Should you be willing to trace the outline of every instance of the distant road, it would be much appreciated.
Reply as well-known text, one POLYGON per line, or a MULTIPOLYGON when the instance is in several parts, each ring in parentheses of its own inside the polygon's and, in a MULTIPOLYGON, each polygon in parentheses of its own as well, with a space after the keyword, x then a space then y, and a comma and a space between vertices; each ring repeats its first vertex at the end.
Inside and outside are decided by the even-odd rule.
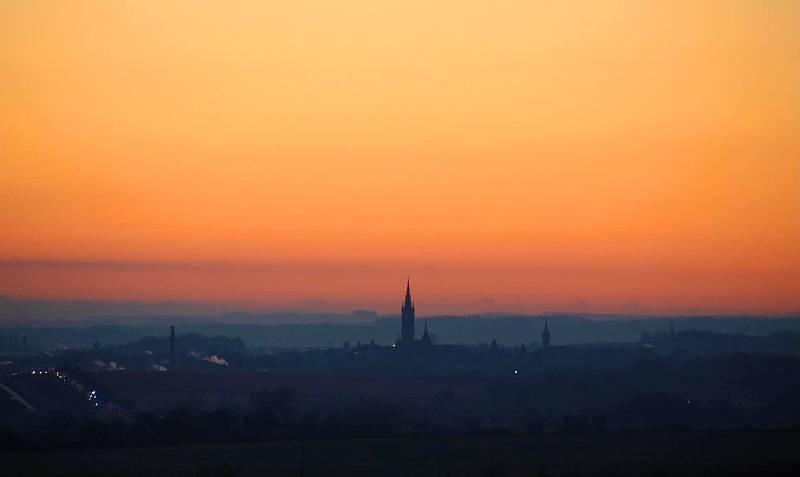
POLYGON ((38 413, 37 409, 34 407, 12 389, 6 385, 0 382, 0 386, 7 392, 8 392, 11 398, 19 402, 24 406, 34 413, 38 413))

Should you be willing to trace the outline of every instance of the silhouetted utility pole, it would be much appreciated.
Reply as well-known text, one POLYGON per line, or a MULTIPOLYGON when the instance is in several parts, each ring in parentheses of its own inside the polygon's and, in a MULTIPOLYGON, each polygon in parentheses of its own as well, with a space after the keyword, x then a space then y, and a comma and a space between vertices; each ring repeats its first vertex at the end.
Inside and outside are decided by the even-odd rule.
POLYGON ((175 327, 174 325, 170 327, 170 371, 175 371, 176 360, 175 351, 175 327))

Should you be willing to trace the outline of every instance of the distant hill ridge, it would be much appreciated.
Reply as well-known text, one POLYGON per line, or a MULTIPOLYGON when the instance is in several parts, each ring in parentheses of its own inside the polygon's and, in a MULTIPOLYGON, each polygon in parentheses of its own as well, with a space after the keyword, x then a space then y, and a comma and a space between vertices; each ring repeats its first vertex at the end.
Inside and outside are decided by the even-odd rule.
MULTIPOLYGON (((248 347, 318 347, 341 346, 344 341, 368 343, 373 340, 379 344, 388 345, 396 341, 399 331, 399 318, 365 314, 358 319, 344 323, 333 321, 270 324, 267 320, 259 323, 260 314, 245 314, 248 318, 242 322, 234 318, 242 314, 216 316, 150 315, 123 317, 108 316, 70 323, 20 320, 0 321, 0 333, 26 333, 32 346, 48 349, 89 347, 97 341, 102 345, 125 344, 147 336, 167 336, 170 325, 177 325, 179 334, 196 333, 206 336, 240 337, 248 347)), ((578 343, 615 343, 639 341, 643 335, 669 331, 671 321, 676 331, 703 330, 719 333, 763 336, 782 331, 800 332, 800 317, 671 317, 622 317, 615 319, 601 319, 579 315, 550 314, 534 316, 504 315, 480 316, 442 316, 428 317, 430 333, 442 344, 491 342, 494 338, 503 345, 534 344, 539 340, 546 318, 549 324, 554 345, 578 343)), ((319 319, 340 315, 315 315, 319 319)))

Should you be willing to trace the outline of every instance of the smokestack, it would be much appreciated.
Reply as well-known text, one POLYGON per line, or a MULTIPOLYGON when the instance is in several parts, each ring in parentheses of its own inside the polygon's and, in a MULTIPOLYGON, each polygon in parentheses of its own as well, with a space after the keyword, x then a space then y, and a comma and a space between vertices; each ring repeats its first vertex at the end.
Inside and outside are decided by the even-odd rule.
POLYGON ((175 327, 174 325, 170 327, 170 370, 174 371, 175 367, 175 327))

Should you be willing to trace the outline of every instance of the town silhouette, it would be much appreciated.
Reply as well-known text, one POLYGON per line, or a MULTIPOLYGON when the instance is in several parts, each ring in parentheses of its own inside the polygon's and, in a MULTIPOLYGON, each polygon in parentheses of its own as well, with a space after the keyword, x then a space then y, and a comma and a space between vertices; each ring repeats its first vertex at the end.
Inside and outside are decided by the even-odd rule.
POLYGON ((569 475, 576 462, 596 472, 644 475, 653 464, 676 474, 724 470, 733 475, 749 475, 763 456, 772 459, 775 472, 791 472, 797 463, 793 449, 800 419, 800 318, 729 318, 697 317, 602 319, 567 315, 442 317, 425 318, 420 333, 410 279, 398 315, 355 325, 312 324, 291 326, 338 341, 331 346, 259 346, 260 334, 281 333, 281 325, 226 324, 181 319, 181 326, 107 324, 86 326, 4 326, 0 339, 0 358, 4 359, 2 440, 6 449, 16 449, 14 469, 41 469, 28 451, 49 449, 67 454, 80 449, 113 449, 118 473, 141 468, 126 455, 125 449, 175 447, 190 452, 197 445, 216 445, 221 450, 248 443, 260 443, 270 462, 254 460, 257 454, 190 463, 173 471, 234 475, 260 469, 281 474, 325 475, 338 472, 381 472, 385 465, 399 465, 403 472, 435 473, 443 465, 459 475, 569 475), (437 458, 413 465, 396 461, 402 456, 410 460, 417 446, 438 446, 458 441, 458 451, 437 448, 436 454, 454 452, 457 460, 446 465, 437 458), (619 328, 610 341, 566 342, 560 333, 572 337, 576 326, 597 337, 594 327, 619 328), (445 330, 462 324, 481 329, 483 340, 467 344, 450 341, 445 330), (376 462, 361 470, 352 466, 364 446, 377 446, 376 462), (632 469, 627 460, 657 450, 664 457, 632 469), (576 453, 586 441, 608 456, 600 460, 576 453), (675 458, 702 445, 703 459, 675 464, 675 458), (617 340, 628 325, 642 328, 636 340, 617 340), (345 453, 332 458, 334 442, 352 442, 345 453), (376 322, 394 327, 395 340, 386 340, 376 322), (508 336, 505 326, 518 338, 513 344, 499 341, 491 333, 508 336), (56 345, 66 340, 85 340, 83 346, 56 345), (377 331, 379 341, 356 338, 377 331), (750 332, 730 333, 730 325, 750 332), (532 330, 520 338, 519 329, 532 330))

